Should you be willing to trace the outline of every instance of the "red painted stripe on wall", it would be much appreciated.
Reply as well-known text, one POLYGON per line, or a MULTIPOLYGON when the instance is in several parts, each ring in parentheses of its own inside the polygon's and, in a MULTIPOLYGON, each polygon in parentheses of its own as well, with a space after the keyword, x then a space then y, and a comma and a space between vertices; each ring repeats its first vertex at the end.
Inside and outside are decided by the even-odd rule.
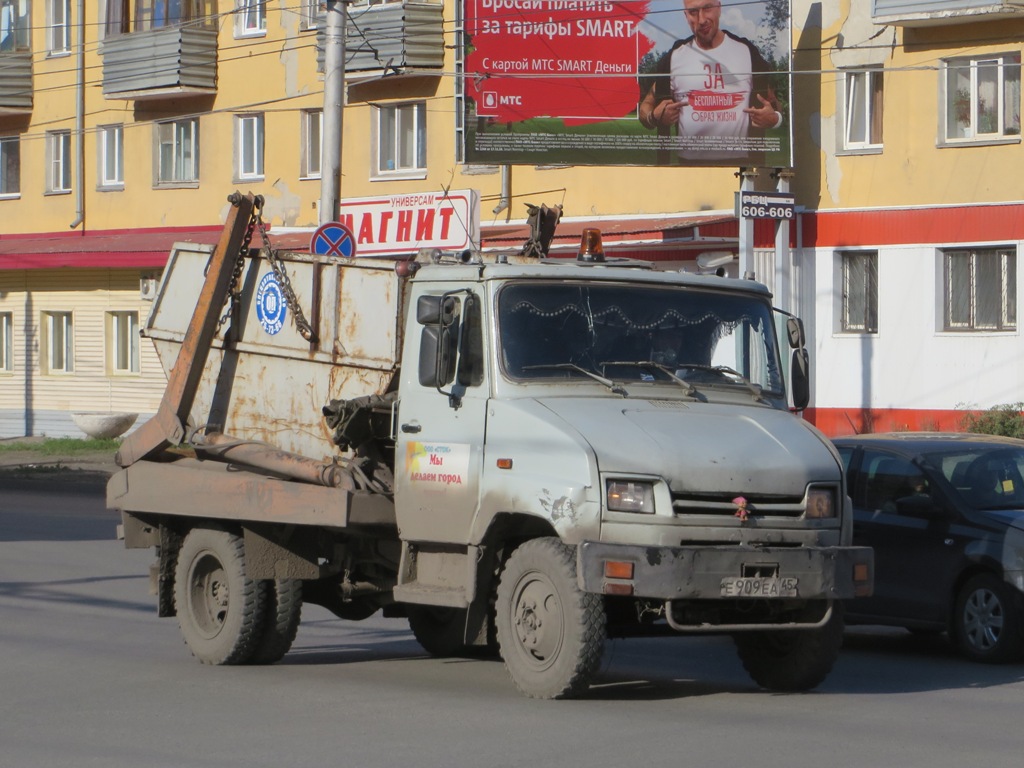
POLYGON ((848 408, 809 408, 803 412, 803 417, 829 437, 836 437, 860 434, 887 432, 942 431, 965 432, 964 418, 980 411, 953 410, 848 408))
POLYGON ((947 207, 928 209, 899 209, 860 211, 817 212, 803 215, 803 245, 809 247, 839 247, 929 243, 951 243, 1024 239, 1024 205, 1018 204, 947 207))

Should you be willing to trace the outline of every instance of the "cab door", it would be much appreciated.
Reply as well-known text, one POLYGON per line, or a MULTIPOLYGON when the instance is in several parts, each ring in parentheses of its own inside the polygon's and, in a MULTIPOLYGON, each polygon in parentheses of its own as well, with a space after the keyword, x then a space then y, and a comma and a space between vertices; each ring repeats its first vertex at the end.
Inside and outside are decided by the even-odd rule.
POLYGON ((416 314, 416 323, 407 325, 396 429, 395 494, 400 535, 403 540, 468 544, 472 520, 478 510, 488 396, 484 360, 483 308, 480 293, 466 289, 443 291, 418 294, 412 309, 416 314))

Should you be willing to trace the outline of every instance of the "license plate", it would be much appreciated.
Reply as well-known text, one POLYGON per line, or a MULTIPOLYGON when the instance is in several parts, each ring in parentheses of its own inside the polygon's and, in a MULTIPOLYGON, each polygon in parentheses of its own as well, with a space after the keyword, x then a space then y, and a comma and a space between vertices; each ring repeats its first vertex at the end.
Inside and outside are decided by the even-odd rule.
POLYGON ((798 597, 798 579, 794 577, 785 577, 781 578, 773 577, 728 577, 721 580, 721 597, 751 598, 773 598, 798 597))

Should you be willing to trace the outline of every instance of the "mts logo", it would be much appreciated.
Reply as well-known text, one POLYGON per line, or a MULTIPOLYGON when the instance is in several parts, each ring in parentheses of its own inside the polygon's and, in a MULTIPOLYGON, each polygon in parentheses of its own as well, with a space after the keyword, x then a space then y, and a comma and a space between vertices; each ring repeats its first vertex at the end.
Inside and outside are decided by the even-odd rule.
POLYGON ((522 96, 516 95, 503 95, 499 97, 500 105, 522 106, 522 96))

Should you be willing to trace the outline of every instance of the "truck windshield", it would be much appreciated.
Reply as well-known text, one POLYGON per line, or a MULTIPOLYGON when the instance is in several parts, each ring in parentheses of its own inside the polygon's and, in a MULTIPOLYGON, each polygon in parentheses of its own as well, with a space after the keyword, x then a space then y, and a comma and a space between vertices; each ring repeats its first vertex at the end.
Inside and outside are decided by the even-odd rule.
POLYGON ((767 302, 750 295, 699 289, 616 283, 529 283, 510 283, 498 294, 498 318, 502 368, 513 380, 585 378, 584 370, 615 381, 658 382, 698 386, 754 387, 765 392, 782 393, 783 385, 771 309, 767 302))

